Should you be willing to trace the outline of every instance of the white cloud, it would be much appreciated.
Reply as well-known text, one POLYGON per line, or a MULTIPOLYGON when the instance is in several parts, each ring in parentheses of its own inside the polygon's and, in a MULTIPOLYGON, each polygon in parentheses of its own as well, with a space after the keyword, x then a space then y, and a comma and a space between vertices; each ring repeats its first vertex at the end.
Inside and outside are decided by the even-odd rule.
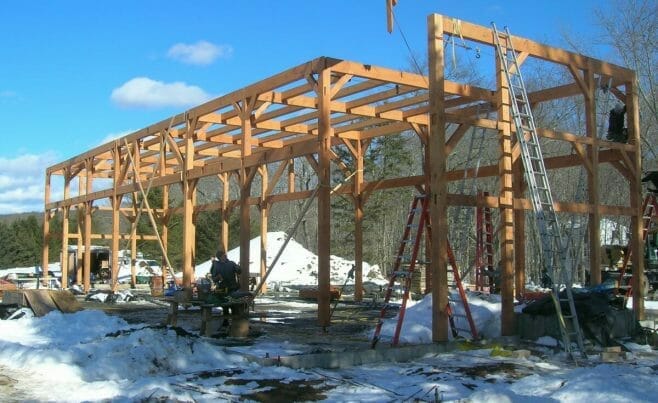
POLYGON ((26 154, 13 158, 0 158, 0 211, 7 214, 12 213, 39 211, 43 211, 44 195, 45 171, 47 167, 57 162, 56 154, 49 152, 42 155, 26 154))
POLYGON ((124 107, 145 107, 149 108, 160 107, 185 107, 199 104, 209 100, 211 96, 199 87, 180 82, 166 83, 154 80, 147 77, 135 77, 112 91, 111 98, 117 105, 124 107))
POLYGON ((231 46, 227 45, 216 45, 206 41, 200 41, 194 44, 177 43, 168 50, 167 55, 169 58, 180 61, 184 63, 196 65, 208 65, 214 62, 217 58, 230 56, 233 50, 231 46))
POLYGON ((16 92, 12 90, 0 90, 0 104, 11 104, 22 101, 21 96, 16 92))

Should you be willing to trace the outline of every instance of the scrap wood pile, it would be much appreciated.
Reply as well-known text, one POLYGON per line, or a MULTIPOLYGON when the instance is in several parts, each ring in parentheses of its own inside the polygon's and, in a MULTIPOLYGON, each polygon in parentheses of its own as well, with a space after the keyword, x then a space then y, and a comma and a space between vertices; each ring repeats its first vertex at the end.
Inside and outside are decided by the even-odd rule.
MULTIPOLYGON (((599 287, 594 287, 589 289, 573 289, 574 302, 580 325, 586 338, 601 346, 609 346, 615 344, 614 339, 638 336, 641 329, 638 323, 634 319, 631 311, 624 307, 624 298, 614 294, 613 290, 599 287)), ((523 314, 534 316, 555 316, 555 304, 550 293, 544 297, 530 303, 522 310, 523 314)), ((569 315, 568 300, 560 301, 560 305, 563 315, 569 315)))

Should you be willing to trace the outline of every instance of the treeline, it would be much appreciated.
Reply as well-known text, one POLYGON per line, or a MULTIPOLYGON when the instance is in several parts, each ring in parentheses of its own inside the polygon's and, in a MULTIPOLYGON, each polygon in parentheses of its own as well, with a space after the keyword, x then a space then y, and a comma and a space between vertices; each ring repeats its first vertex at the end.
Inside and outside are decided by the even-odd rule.
MULTIPOLYGON (((43 226, 34 215, 27 215, 9 222, 0 221, 0 268, 41 266, 41 262, 43 239, 43 226)), ((57 247, 54 243, 51 247, 57 247)))

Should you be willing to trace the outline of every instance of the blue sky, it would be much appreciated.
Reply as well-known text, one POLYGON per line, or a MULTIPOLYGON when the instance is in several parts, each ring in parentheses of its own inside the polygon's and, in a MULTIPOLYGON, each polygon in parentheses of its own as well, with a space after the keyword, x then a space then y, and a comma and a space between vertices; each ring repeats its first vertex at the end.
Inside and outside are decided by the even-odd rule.
MULTIPOLYGON (((3 144, 0 150, 0 214, 43 210, 44 171, 47 166, 74 156, 120 134, 125 134, 166 118, 212 97, 224 94, 319 56, 328 56, 401 69, 409 69, 409 52, 397 27, 393 35, 386 32, 385 0, 191 1, 5 1, 2 6, 3 22, 0 26, 0 48, 4 55, 0 67, 0 134, 3 144)), ((591 36, 595 24, 593 9, 603 3, 588 0, 564 1, 479 0, 455 2, 440 0, 399 0, 395 10, 398 24, 415 53, 426 54, 426 16, 434 12, 487 26, 493 21, 500 27, 508 25, 514 34, 557 46, 562 46, 561 32, 566 31, 579 36, 591 36)))

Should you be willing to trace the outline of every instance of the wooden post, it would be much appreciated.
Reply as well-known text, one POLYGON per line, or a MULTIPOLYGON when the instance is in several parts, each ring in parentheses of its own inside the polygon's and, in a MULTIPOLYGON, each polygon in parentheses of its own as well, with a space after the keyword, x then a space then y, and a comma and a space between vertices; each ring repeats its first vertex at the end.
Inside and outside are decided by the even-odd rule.
POLYGON ((330 153, 332 129, 331 124, 331 70, 326 67, 319 74, 318 84, 316 91, 318 102, 318 183, 319 189, 317 197, 318 221, 317 220, 318 238, 318 321, 320 326, 325 327, 330 324, 330 250, 331 237, 330 230, 331 220, 330 185, 331 174, 330 159, 330 153))
POLYGON ((250 268, 250 241, 251 237, 250 230, 250 206, 248 202, 251 188, 251 182, 248 177, 241 180, 240 211, 240 229, 239 233, 240 239, 240 265, 242 269, 242 272, 240 276, 241 290, 246 292, 248 285, 248 279, 250 268))
MULTIPOLYGON (((267 165, 263 165, 260 167, 261 179, 262 177, 261 184, 260 219, 261 223, 260 234, 260 279, 264 278, 267 270, 267 238, 268 228, 269 208, 269 204, 267 200, 268 194, 267 195, 268 183, 268 176, 267 165)), ((261 289, 263 293, 267 292, 267 288, 266 283, 263 283, 261 289)))
POLYGON ((116 293, 118 286, 119 261, 118 257, 120 230, 120 217, 119 213, 122 197, 122 195, 117 194, 117 187, 121 185, 120 181, 121 161, 120 149, 117 141, 113 153, 113 194, 110 199, 111 200, 112 214, 112 231, 111 254, 111 290, 116 293))
MULTIPOLYGON (((424 136, 421 136, 421 142, 422 146, 424 149, 424 156, 422 164, 422 171, 424 176, 423 191, 426 196, 429 196, 430 182, 430 165, 431 167, 428 140, 429 142, 429 126, 420 127, 421 132, 416 134, 422 134, 424 129, 424 136), (422 141, 423 137, 426 141, 422 141)), ((425 264, 423 269, 425 270, 425 294, 432 293, 432 268, 429 264, 425 264)), ((425 262, 431 262, 432 258, 432 243, 429 236, 425 236, 424 242, 425 246, 425 262)))
POLYGON ((50 228, 50 224, 51 212, 45 207, 50 202, 51 180, 51 174, 47 171, 45 181, 44 204, 43 240, 42 251, 42 284, 47 285, 48 283, 48 270, 49 250, 50 228))
MULTIPOLYGON (((69 259, 68 254, 69 232, 69 224, 70 206, 64 206, 62 214, 62 236, 61 259, 61 280, 63 288, 67 288, 69 283, 69 259)), ((70 169, 65 169, 64 182, 63 199, 65 200, 69 198, 70 186, 70 169)))
POLYGON ((363 142, 359 140, 355 142, 355 152, 356 172, 353 184, 354 217, 355 223, 355 268, 354 279, 355 283, 354 300, 358 302, 363 301, 363 231, 364 209, 363 183, 364 179, 364 171, 363 142))
MULTIPOLYGON (((82 255, 83 247, 83 236, 84 216, 85 204, 78 204, 76 208, 77 220, 77 243, 75 275, 76 277, 75 281, 77 285, 82 285, 83 281, 83 253, 82 255)), ((83 193, 84 189, 81 176, 78 176, 78 182, 79 188, 78 193, 79 195, 83 193)))
POLYGON ((193 272, 195 261, 195 224, 193 218, 196 199, 196 179, 191 179, 187 176, 194 167, 194 131, 196 123, 196 118, 194 119, 187 119, 187 129, 184 140, 185 146, 183 180, 183 261, 183 288, 190 288, 193 281, 193 272))
POLYGON ((288 163, 288 192, 292 194, 295 190, 295 170, 294 159, 290 159, 288 163))
POLYGON ((644 292, 645 286, 643 242, 643 217, 641 191, 641 176, 642 170, 641 159, 638 90, 635 76, 633 79, 625 82, 626 92, 627 122, 629 143, 634 146, 634 150, 631 154, 633 166, 628 167, 633 170, 632 178, 629 182, 630 205, 635 213, 631 218, 631 243, 632 253, 631 257, 632 263, 632 288, 634 296, 633 301, 634 320, 645 320, 644 292))
POLYGON ((445 95, 443 25, 442 15, 432 14, 427 19, 428 26, 429 96, 430 103, 429 112, 430 120, 428 146, 429 162, 430 186, 428 190, 430 219, 432 228, 432 243, 430 268, 432 272, 432 338, 434 342, 448 342, 448 275, 447 248, 448 244, 446 166, 446 136, 445 129, 446 121, 444 101, 445 95))
MULTIPOLYGON (((91 287, 91 243, 92 221, 92 213, 93 201, 88 200, 83 204, 85 205, 84 218, 84 253, 83 276, 83 289, 85 293, 88 293, 91 287)), ((89 158, 85 161, 86 181, 85 195, 89 195, 92 191, 93 179, 93 160, 89 158)))
POLYGON ((112 230, 111 253, 111 290, 116 293, 118 286, 119 258, 118 256, 120 233, 120 217, 119 212, 122 196, 111 196, 112 214, 112 230))
POLYGON ((132 289, 136 288, 136 275, 137 241, 137 217, 138 213, 137 208, 137 204, 135 200, 136 194, 137 193, 133 193, 133 202, 134 210, 133 219, 131 223, 131 257, 130 261, 131 271, 131 279, 130 283, 132 289))
POLYGON ((240 265, 242 269, 240 276, 241 290, 246 292, 248 288, 250 266, 250 242, 251 238, 250 229, 251 224, 250 219, 250 206, 248 201, 251 193, 251 189, 254 167, 248 168, 245 164, 245 159, 251 155, 252 128, 251 115, 252 117, 253 99, 249 98, 243 100, 241 105, 236 104, 235 107, 240 110, 240 114, 242 125, 241 163, 240 174, 240 229, 239 233, 240 239, 240 265))
MULTIPOLYGON (((61 263, 62 273, 62 288, 67 288, 69 285, 69 216, 71 213, 71 206, 66 206, 62 211, 62 259, 61 263)), ((71 179, 70 171, 68 168, 64 170, 64 201, 70 197, 71 179)))
POLYGON ((222 250, 226 251, 228 250, 229 232, 229 215, 230 217, 229 202, 230 197, 229 192, 229 181, 230 175, 226 172, 219 174, 219 178, 222 182, 223 186, 223 190, 221 202, 221 213, 222 217, 221 226, 221 246, 222 250))
MULTIPOLYGON (((525 210, 521 208, 514 210, 513 218, 514 226, 514 280, 515 295, 518 300, 522 300, 523 294, 525 293, 526 275, 526 237, 525 214, 525 210)), ((524 199, 524 169, 521 158, 517 158, 512 164, 514 173, 513 176, 512 191, 514 199, 524 199)), ((502 270, 502 265, 494 267, 497 270, 502 270)))
MULTIPOLYGON (((137 253, 137 229, 141 215, 140 212, 140 207, 141 203, 137 204, 137 199, 140 194, 139 192, 132 192, 133 208, 133 219, 131 229, 131 288, 136 288, 137 281, 136 277, 137 271, 136 263, 137 253)), ((132 158, 131 162, 133 165, 133 183, 139 183, 140 180, 139 175, 141 172, 141 163, 140 142, 136 140, 133 142, 132 153, 132 158)))
MULTIPOLYGON (((512 168, 512 141, 509 89, 502 65, 505 61, 500 59, 496 51, 496 72, 498 92, 499 145, 501 154, 498 167, 500 182, 500 188, 499 197, 501 229, 500 235, 501 255, 501 335, 506 336, 515 334, 514 299, 514 243, 514 221, 513 199, 514 195, 513 182, 514 176, 512 168)), ((525 262, 516 262, 517 265, 523 265, 525 262)))
POLYGON ((592 144, 587 147, 587 151, 591 169, 587 171, 587 177, 588 199, 589 204, 595 207, 589 212, 588 223, 590 259, 590 285, 597 285, 601 283, 600 226, 601 216, 598 207, 600 202, 599 195, 599 141, 596 117, 596 84, 593 72, 591 68, 585 71, 585 82, 587 87, 587 91, 584 95, 585 102, 586 124, 587 135, 592 139, 592 144))
MULTIPOLYGON (((169 185, 162 186, 162 203, 163 215, 161 219, 162 223, 161 237, 163 248, 163 255, 161 261, 161 269, 162 283, 166 288, 167 278, 167 274, 170 270, 173 272, 172 268, 168 267, 169 263, 166 257, 168 253, 168 227, 170 215, 169 208, 169 185)), ((165 159, 160 159, 163 166, 165 165, 165 159)))

